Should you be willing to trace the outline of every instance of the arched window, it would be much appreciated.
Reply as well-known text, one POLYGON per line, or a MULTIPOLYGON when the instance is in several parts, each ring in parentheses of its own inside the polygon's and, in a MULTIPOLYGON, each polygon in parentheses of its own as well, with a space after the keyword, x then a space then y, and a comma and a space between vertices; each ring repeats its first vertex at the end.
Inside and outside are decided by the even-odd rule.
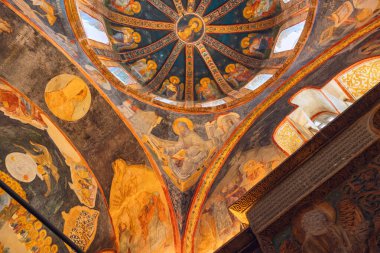
POLYGON ((296 109, 286 116, 276 129, 273 135, 274 142, 289 155, 293 153, 307 141, 311 139, 316 133, 325 127, 352 104, 380 82, 380 56, 362 61, 350 67, 339 74, 321 88, 305 88, 297 93, 290 99, 290 103, 296 106, 296 109))
POLYGON ((333 114, 328 112, 324 112, 315 116, 312 121, 313 121, 314 124, 319 130, 323 128, 331 122, 337 117, 337 114, 333 114))
POLYGON ((105 29, 102 23, 98 20, 81 10, 80 9, 79 13, 83 26, 87 38, 105 44, 109 44, 110 42, 106 33, 105 34, 105 29))
POLYGON ((277 53, 286 51, 291 50, 294 48, 298 41, 300 37, 305 25, 305 21, 303 21, 299 23, 288 28, 287 28, 281 32, 278 38, 275 46, 274 53, 277 53))

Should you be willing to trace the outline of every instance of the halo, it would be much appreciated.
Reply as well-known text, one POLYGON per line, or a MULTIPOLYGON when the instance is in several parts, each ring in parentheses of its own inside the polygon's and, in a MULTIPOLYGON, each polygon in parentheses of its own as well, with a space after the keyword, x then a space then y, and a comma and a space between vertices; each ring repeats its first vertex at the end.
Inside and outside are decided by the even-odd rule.
POLYGON ((242 39, 241 44, 241 46, 243 49, 249 47, 250 43, 250 38, 248 37, 244 37, 246 38, 242 39))
POLYGON ((184 118, 177 118, 173 123, 173 128, 172 126, 174 133, 175 131, 175 134, 179 135, 179 132, 178 125, 180 122, 185 123, 190 130, 193 130, 194 128, 193 122, 190 119, 186 118, 182 117, 184 118))
POLYGON ((8 172, 9 172, 12 177, 21 182, 29 183, 33 181, 35 178, 37 174, 37 165, 33 159, 28 155, 23 153, 18 152, 14 152, 7 155, 5 160, 5 164, 8 172))
POLYGON ((292 222, 292 231, 295 238, 298 242, 302 243, 305 239, 305 232, 303 229, 301 224, 302 220, 304 214, 312 210, 316 209, 324 213, 329 220, 333 223, 335 223, 336 219, 336 212, 333 206, 332 206, 327 202, 323 201, 325 202, 318 203, 303 209, 299 212, 292 222))
POLYGON ((203 25, 201 20, 197 17, 192 18, 189 22, 189 24, 190 28, 193 23, 197 23, 198 24, 197 28, 194 29, 194 32, 198 32, 202 29, 203 25))
POLYGON ((211 79, 207 77, 205 77, 200 80, 200 84, 202 84, 202 85, 207 81, 209 83, 211 83, 211 79))
POLYGON ((134 2, 131 6, 132 11, 137 14, 138 13, 141 11, 141 6, 139 2, 134 2))
POLYGON ((230 64, 228 65, 227 65, 225 69, 226 73, 230 73, 237 68, 236 67, 234 64, 230 64))
POLYGON ((175 84, 179 84, 180 83, 180 79, 176 76, 171 76, 169 79, 170 82, 175 84))
POLYGON ((137 32, 133 32, 132 36, 134 37, 134 41, 137 43, 140 43, 141 41, 141 35, 137 32))
POLYGON ((157 69, 157 63, 153 60, 149 60, 147 61, 147 65, 153 64, 152 65, 152 69, 157 69))

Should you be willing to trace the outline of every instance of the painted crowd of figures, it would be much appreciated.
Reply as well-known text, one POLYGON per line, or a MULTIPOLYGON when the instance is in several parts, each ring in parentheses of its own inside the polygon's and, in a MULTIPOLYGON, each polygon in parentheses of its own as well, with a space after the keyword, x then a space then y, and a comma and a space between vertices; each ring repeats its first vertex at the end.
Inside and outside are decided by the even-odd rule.
MULTIPOLYGON (((22 95, 2 81, 0 85, 0 108, 2 121, 0 143, 2 147, 0 153, 0 162, 2 166, 1 174, 13 189, 17 189, 25 197, 30 197, 29 201, 34 207, 38 207, 43 214, 62 221, 63 226, 62 230, 72 239, 77 238, 78 245, 85 250, 89 248, 96 234, 97 226, 97 219, 80 221, 79 216, 71 215, 66 218, 64 214, 60 215, 60 211, 65 197, 71 198, 74 205, 71 210, 81 209, 83 214, 100 213, 93 209, 96 205, 96 197, 98 193, 98 186, 92 173, 76 151, 43 112, 22 95), (89 230, 79 230, 75 227, 83 221, 92 227, 91 236, 86 235, 89 230)), ((6 230, 5 226, 11 225, 17 235, 20 225, 12 225, 15 216, 6 213, 14 209, 3 193, 1 202, 0 215, 5 220, 0 226, 0 230, 6 230)), ((15 247, 24 247, 32 252, 37 252, 38 246, 29 246, 40 241, 33 237, 31 227, 21 235, 24 239, 19 243, 15 243, 15 247)), ((51 247, 38 252, 57 252, 57 246, 52 245, 51 236, 45 247, 51 247)), ((31 220, 27 214, 19 213, 17 219, 31 220)), ((39 232, 35 231, 38 235, 43 230, 39 232)), ((11 252, 16 249, 10 248, 11 252)))

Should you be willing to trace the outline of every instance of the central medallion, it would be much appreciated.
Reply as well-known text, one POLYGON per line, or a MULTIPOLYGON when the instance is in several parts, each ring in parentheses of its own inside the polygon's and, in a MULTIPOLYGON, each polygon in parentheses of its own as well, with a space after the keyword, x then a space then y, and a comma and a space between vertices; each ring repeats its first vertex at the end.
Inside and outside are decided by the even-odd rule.
POLYGON ((191 14, 186 14, 179 19, 177 23, 176 31, 179 38, 186 43, 194 43, 198 41, 203 37, 205 30, 205 25, 201 17, 195 14, 189 13, 191 14))

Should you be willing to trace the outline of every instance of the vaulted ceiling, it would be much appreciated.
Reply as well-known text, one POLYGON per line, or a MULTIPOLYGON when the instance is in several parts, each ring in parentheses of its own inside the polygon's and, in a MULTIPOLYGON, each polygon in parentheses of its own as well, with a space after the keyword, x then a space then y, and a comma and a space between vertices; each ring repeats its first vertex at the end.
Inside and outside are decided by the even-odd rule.
MULTIPOLYGON (((95 216, 97 211, 104 215, 102 220, 94 222, 96 235, 85 241, 75 241, 91 251, 110 249, 123 252, 212 252, 237 234, 244 226, 244 218, 230 214, 228 208, 314 134, 295 130, 303 112, 297 115, 293 112, 303 104, 296 99, 307 88, 318 90, 328 89, 328 93, 345 103, 356 101, 350 85, 339 79, 350 67, 370 59, 354 76, 379 66, 376 56, 380 55, 378 27, 379 0, 324 1, 310 0, 250 0, 222 1, 200 0, 50 0, 5 0, 0 9, 0 46, 1 68, 0 105, 9 125, 21 128, 20 122, 31 127, 20 140, 14 133, 9 135, 19 147, 10 147, 0 158, 5 163, 1 171, 19 181, 28 198, 35 192, 26 180, 12 174, 12 166, 6 164, 7 155, 17 152, 32 165, 28 173, 35 176, 33 161, 25 150, 35 148, 35 143, 44 144, 53 155, 53 161, 65 168, 67 177, 75 186, 53 188, 61 201, 63 192, 74 191, 80 202, 66 199, 61 207, 42 211, 46 217, 51 211, 57 216, 55 225, 71 238, 68 229, 72 229, 79 209, 95 216), (27 121, 24 114, 10 112, 1 89, 29 101, 43 117, 27 121), (76 179, 78 174, 88 178, 89 186, 76 179), (98 197, 89 202, 88 187, 98 197), (335 83, 347 91, 335 94, 335 83), (38 139, 31 131, 40 131, 45 139, 38 139), (86 173, 75 172, 78 165, 86 167, 86 173), (60 212, 71 213, 73 218, 69 218, 60 212), (115 239, 111 244, 100 242, 115 239)), ((37 207, 48 200, 54 205, 53 198, 33 196, 31 205, 37 207)), ((304 98, 311 104, 323 103, 314 93, 304 98)), ((377 76, 366 84, 369 89, 377 76)), ((311 113, 310 120, 315 120, 316 113, 311 113)), ((47 183, 37 189, 48 189, 47 183)))

